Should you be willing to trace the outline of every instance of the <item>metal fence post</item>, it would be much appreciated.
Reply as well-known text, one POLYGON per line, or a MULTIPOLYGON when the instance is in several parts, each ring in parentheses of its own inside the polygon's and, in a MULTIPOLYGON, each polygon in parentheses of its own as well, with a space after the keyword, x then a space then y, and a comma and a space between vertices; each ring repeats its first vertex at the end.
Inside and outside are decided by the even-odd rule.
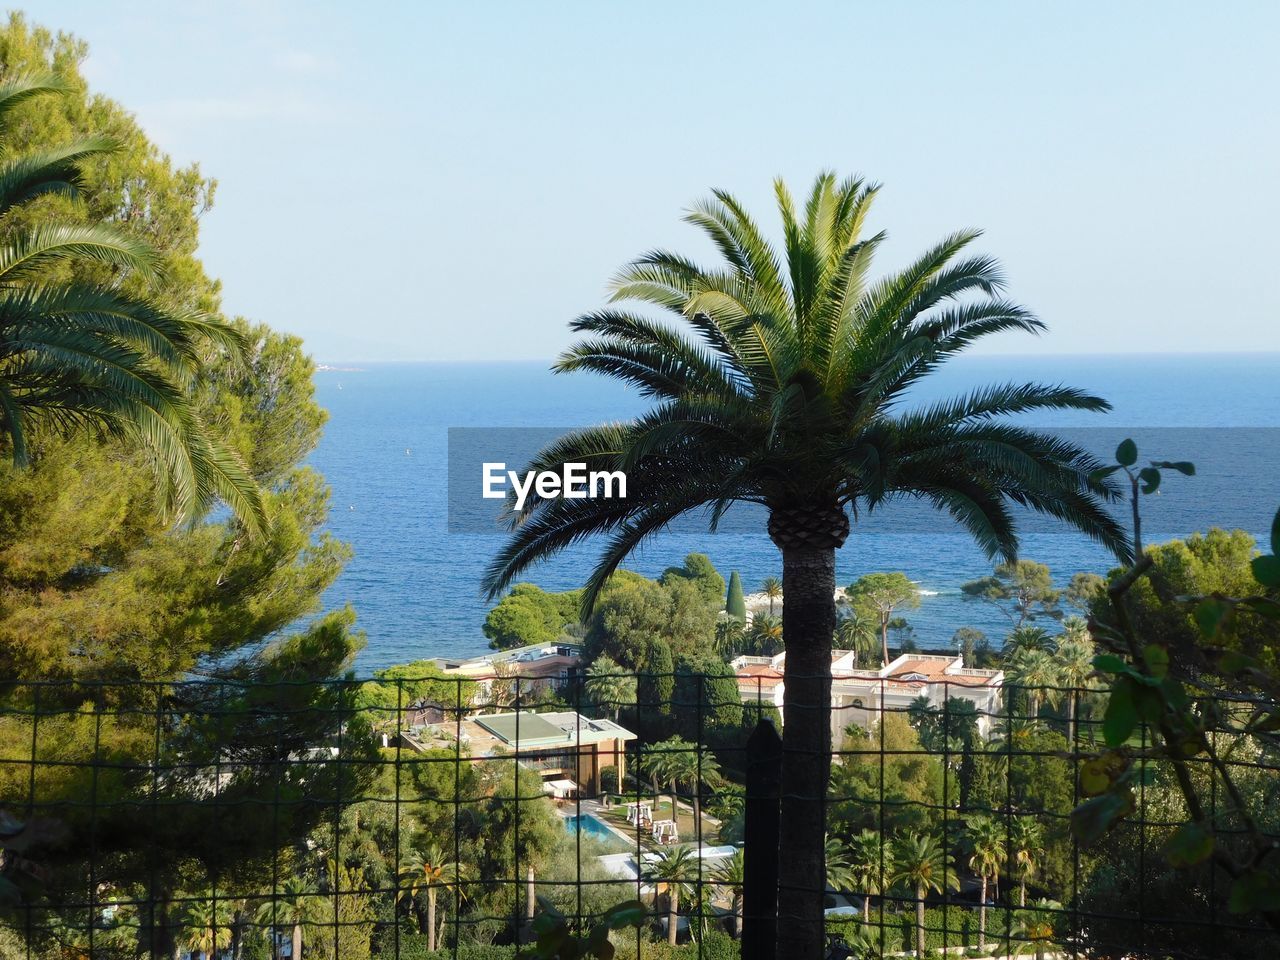
POLYGON ((745 852, 743 906, 742 960, 773 960, 776 946, 782 742, 772 722, 761 718, 747 741, 745 798, 744 848, 745 852))

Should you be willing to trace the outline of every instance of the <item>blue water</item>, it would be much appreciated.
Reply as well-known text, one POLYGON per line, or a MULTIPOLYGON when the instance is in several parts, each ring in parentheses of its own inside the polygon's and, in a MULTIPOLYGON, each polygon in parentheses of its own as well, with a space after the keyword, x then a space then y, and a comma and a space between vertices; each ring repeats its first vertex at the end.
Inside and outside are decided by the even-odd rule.
MULTIPOLYGON (((381 364, 354 371, 320 371, 316 377, 319 400, 332 417, 311 461, 332 486, 330 528, 355 548, 355 557, 324 599, 329 607, 352 603, 369 641, 356 666, 365 671, 426 656, 471 654, 487 648, 481 628, 488 605, 479 593, 479 577, 500 541, 488 535, 447 532, 446 431, 451 427, 574 426, 627 417, 645 408, 643 398, 609 381, 583 375, 553 376, 543 364, 381 364)), ((1111 400, 1111 415, 1057 414, 1025 421, 1040 426, 1141 428, 1198 426, 1205 437, 1220 436, 1217 428, 1280 427, 1280 353, 1247 355, 1111 357, 994 357, 954 359, 915 398, 924 402, 994 382, 1033 379, 1085 387, 1111 400)), ((914 525, 904 532, 855 533, 837 557, 839 582, 848 583, 867 571, 903 570, 929 592, 909 615, 917 641, 927 646, 944 645, 959 625, 979 626, 998 640, 1008 628, 998 612, 960 596, 959 584, 989 572, 989 563, 971 543, 940 525, 936 531, 914 525)), ((1169 480, 1162 496, 1250 518, 1268 516, 1280 502, 1280 459, 1248 442, 1222 464, 1191 480, 1169 480)), ((681 532, 657 537, 627 565, 652 576, 693 550, 708 553, 723 573, 738 569, 748 593, 780 569, 779 554, 762 531, 758 534, 681 532)), ((1022 555, 1047 563, 1064 582, 1077 570, 1105 571, 1111 564, 1106 552, 1078 535, 1036 529, 1024 535, 1022 555)), ((585 544, 546 563, 527 577, 552 590, 580 586, 597 549, 585 544)), ((1206 525, 1174 511, 1162 529, 1148 525, 1147 542, 1189 533, 1206 525)), ((1160 457, 1190 457, 1185 450, 1159 450, 1160 457)), ((1261 535, 1266 525, 1249 518, 1242 522, 1261 535)))
POLYGON ((602 822, 590 814, 583 814, 565 818, 564 822, 567 831, 572 834, 580 831, 589 836, 611 845, 617 845, 620 841, 616 834, 602 822))

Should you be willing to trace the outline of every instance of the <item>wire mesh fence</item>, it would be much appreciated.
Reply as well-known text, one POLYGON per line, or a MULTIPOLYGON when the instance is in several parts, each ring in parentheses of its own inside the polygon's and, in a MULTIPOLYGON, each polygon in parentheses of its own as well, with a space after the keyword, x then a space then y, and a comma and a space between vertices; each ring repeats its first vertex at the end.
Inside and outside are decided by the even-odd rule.
MULTIPOLYGON (((7 685, 0 712, 0 958, 49 958, 504 958, 537 948, 536 937, 562 918, 566 929, 586 931, 622 902, 640 901, 645 915, 610 936, 619 957, 737 957, 744 931, 764 930, 778 891, 752 889, 752 851, 778 851, 776 805, 796 784, 762 787, 761 738, 780 722, 786 693, 777 662, 744 658, 729 673, 613 674, 612 678, 497 674, 265 683, 218 679, 169 684, 56 682, 7 685)), ((827 835, 825 876, 812 876, 804 894, 823 904, 831 956, 870 957, 940 953, 973 956, 1271 957, 1280 955, 1280 936, 1258 921, 1231 912, 1224 879, 1209 861, 1173 871, 1164 845, 1187 815, 1167 769, 1141 729, 1127 748, 1140 763, 1132 811, 1100 840, 1086 847, 1071 829, 1071 816, 1088 792, 1082 769, 1098 751, 1106 696, 1091 687, 1010 686, 998 671, 959 671, 944 658, 918 658, 918 670, 887 676, 860 670, 836 677, 829 707, 831 777, 820 803, 827 835)), ((1268 747, 1246 738, 1227 756, 1271 836, 1280 778, 1268 747)), ((1220 796, 1214 770, 1195 767, 1226 844, 1241 813, 1238 798, 1220 796)))

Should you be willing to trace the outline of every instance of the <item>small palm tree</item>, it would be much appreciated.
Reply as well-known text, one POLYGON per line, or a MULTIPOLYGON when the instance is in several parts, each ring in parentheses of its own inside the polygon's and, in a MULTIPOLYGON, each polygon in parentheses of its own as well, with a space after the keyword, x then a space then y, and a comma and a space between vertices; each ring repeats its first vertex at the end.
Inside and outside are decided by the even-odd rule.
POLYGON ((931 893, 959 889, 959 879, 949 863, 946 850, 936 837, 926 834, 910 834, 896 840, 894 857, 896 869, 892 882, 905 884, 914 892, 916 901, 917 929, 917 956, 923 958, 925 954, 926 933, 925 924, 925 899, 931 893))
POLYGON ((964 253, 979 234, 970 230, 947 237, 910 265, 877 282, 870 281, 871 262, 885 237, 862 235, 878 186, 822 173, 800 206, 781 180, 775 186, 783 243, 772 245, 736 197, 720 190, 686 218, 709 236, 724 260, 710 269, 666 250, 648 253, 621 270, 613 289, 615 306, 584 315, 572 326, 586 336, 560 359, 557 370, 596 372, 636 387, 656 405, 634 420, 571 432, 535 457, 530 469, 561 472, 568 462, 627 474, 627 498, 529 498, 511 517, 514 532, 486 572, 485 587, 495 597, 533 564, 596 535, 607 543, 583 593, 588 610, 622 560, 681 515, 710 508, 713 525, 735 501, 763 505, 770 537, 781 551, 786 643, 782 821, 779 911, 792 919, 780 936, 779 953, 815 957, 824 947, 822 904, 805 893, 823 873, 823 800, 830 774, 831 647, 835 626, 835 552, 848 538, 851 516, 861 516, 899 498, 917 498, 952 516, 987 553, 1011 560, 1019 553, 1012 504, 1046 514, 1084 531, 1127 559, 1131 551, 1123 531, 1103 506, 1119 494, 1112 482, 1094 473, 1102 464, 1077 445, 1009 423, 1008 415, 1047 409, 1106 410, 1103 399, 1067 387, 1007 384, 973 391, 959 398, 912 405, 909 392, 957 353, 993 333, 1044 329, 1027 310, 1001 296, 1003 280, 994 259, 964 253), (649 306, 665 312, 680 328, 644 315, 649 306))
POLYGON ((668 915, 667 932, 669 945, 675 945, 677 940, 677 922, 681 898, 690 896, 692 885, 699 879, 700 861, 692 855, 690 848, 682 846, 662 851, 645 869, 645 879, 656 886, 660 884, 666 886, 668 915))
POLYGON ((783 647, 783 626, 782 621, 775 617, 766 615, 753 616, 748 632, 750 643, 755 653, 765 656, 773 656, 783 647))
POLYGON ((257 923, 271 928, 273 957, 278 954, 275 930, 282 927, 291 928, 291 959, 300 960, 304 943, 304 927, 311 923, 321 922, 324 916, 325 905, 321 897, 309 888, 305 881, 298 877, 290 877, 285 880, 281 893, 272 895, 271 899, 261 905, 257 912, 257 923))
POLYGON ((637 695, 637 682, 635 676, 627 674, 615 661, 607 657, 600 657, 587 668, 586 688, 587 694, 600 709, 612 712, 614 722, 618 721, 622 706, 635 706, 637 695))
POLYGON ((428 952, 436 949, 438 927, 436 922, 437 898, 440 891, 457 891, 461 899, 465 899, 465 888, 462 883, 471 877, 471 869, 466 865, 450 860, 437 843, 432 843, 422 851, 412 851, 400 864, 398 879, 398 899, 417 905, 419 895, 425 894, 427 905, 425 916, 418 910, 420 931, 426 934, 428 952))
POLYGON ((187 933, 181 943, 194 956, 199 953, 206 960, 211 960, 216 951, 225 949, 231 945, 232 939, 233 908, 229 901, 215 900, 211 892, 204 891, 184 904, 178 914, 177 923, 187 933))
POLYGON ((1007 856, 1004 834, 999 824, 990 817, 977 816, 969 819, 966 834, 966 845, 970 851, 969 866, 980 879, 979 928, 979 949, 985 948, 988 890, 988 883, 998 883, 999 872, 1007 856))
MULTIPOLYGON (((1082 693, 1087 690, 1094 673, 1093 660, 1096 654, 1096 647, 1086 628, 1082 629, 1076 624, 1072 624, 1058 645, 1055 654, 1058 675, 1061 683, 1066 689, 1068 729, 1068 742, 1074 746, 1076 742, 1076 717, 1078 702, 1082 693)), ((1082 624, 1077 618, 1070 618, 1082 624)))
POLYGON ((863 918, 870 916, 872 895, 882 895, 891 883, 887 880, 896 872, 894 857, 894 849, 878 831, 864 830, 852 838, 848 846, 849 853, 851 886, 863 894, 863 918))
POLYGON ((1036 960, 1045 960, 1046 950, 1055 938, 1057 925, 1062 915, 1062 903, 1044 898, 1033 902, 1031 906, 1017 911, 1012 937, 1019 941, 1013 956, 1021 956, 1028 952, 1034 952, 1036 960))
POLYGON ((1044 841, 1042 826, 1039 821, 1030 816, 1018 816, 1013 819, 1010 825, 1008 841, 1008 849, 1013 865, 1013 872, 1019 882, 1019 906, 1026 906, 1026 882, 1037 873, 1042 857, 1044 841))
POLYGON ((745 885, 745 857, 743 848, 738 848, 732 856, 721 861, 712 874, 715 883, 728 891, 731 895, 733 915, 733 935, 736 939, 741 936, 742 916, 742 901, 745 885))
POLYGON ((875 621, 863 612, 850 608, 846 615, 839 619, 836 631, 836 642, 840 648, 853 652, 853 662, 855 667, 865 663, 870 663, 875 655, 880 652, 880 642, 875 621))
POLYGON ((1017 652, 1006 668, 1013 685, 1024 690, 1028 698, 1028 719, 1037 719, 1042 697, 1053 703, 1059 698, 1061 679, 1057 662, 1052 654, 1042 649, 1025 649, 1017 652))
POLYGON ((762 587, 762 591, 768 599, 769 603, 768 609, 770 618, 774 615, 774 606, 777 599, 781 598, 783 594, 781 581, 777 577, 769 576, 763 582, 762 587))
MULTIPOLYGON (((670 760, 666 770, 674 783, 686 787, 690 793, 694 817, 695 830, 699 830, 701 823, 701 797, 704 786, 713 786, 721 781, 720 767, 714 755, 701 744, 679 741, 685 746, 682 751, 677 744, 672 746, 668 755, 670 760)), ((673 818, 677 819, 675 809, 673 795, 673 818)))
POLYGON ((838 838, 828 834, 825 839, 824 852, 826 868, 826 886, 837 891, 852 888, 854 881, 854 869, 848 846, 838 838))
POLYGON ((1005 648, 1005 654, 1010 657, 1024 651, 1048 651, 1052 649, 1053 642, 1048 632, 1042 627, 1031 625, 1023 625, 1014 628, 1007 637, 1005 648))
MULTIPOLYGON (((62 433, 88 425, 131 440, 147 450, 159 476, 159 503, 169 515, 192 516, 219 496, 248 528, 256 532, 266 523, 261 491, 235 454, 215 442, 197 413, 191 387, 209 346, 237 352, 244 347, 243 338, 230 326, 210 317, 174 310, 124 294, 117 286, 48 280, 50 268, 94 261, 147 277, 152 274, 155 255, 144 243, 108 224, 63 225, 45 224, 19 229, 0 248, 0 437, 15 464, 26 464, 30 431, 43 427, 62 433)), ((86 140, 50 150, 0 157, 0 219, 42 194, 77 195, 80 163, 115 149, 105 140, 86 140)), ((0 83, 0 143, 6 142, 15 107, 32 99, 66 91, 66 83, 56 77, 11 76, 0 83)))
POLYGON ((717 653, 727 661, 742 652, 745 635, 743 622, 734 617, 722 614, 716 623, 714 641, 714 647, 717 653))

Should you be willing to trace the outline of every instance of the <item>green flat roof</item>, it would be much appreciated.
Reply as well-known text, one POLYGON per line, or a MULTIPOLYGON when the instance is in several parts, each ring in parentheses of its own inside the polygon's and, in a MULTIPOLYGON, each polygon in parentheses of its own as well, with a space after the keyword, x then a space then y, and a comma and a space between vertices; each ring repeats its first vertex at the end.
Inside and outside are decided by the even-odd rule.
POLYGON ((563 730, 559 727, 537 714, 525 713, 518 716, 514 714, 480 716, 476 718, 476 722, 495 736, 512 745, 528 747, 546 742, 566 743, 570 741, 563 730), (517 731, 519 741, 517 745, 517 731))

